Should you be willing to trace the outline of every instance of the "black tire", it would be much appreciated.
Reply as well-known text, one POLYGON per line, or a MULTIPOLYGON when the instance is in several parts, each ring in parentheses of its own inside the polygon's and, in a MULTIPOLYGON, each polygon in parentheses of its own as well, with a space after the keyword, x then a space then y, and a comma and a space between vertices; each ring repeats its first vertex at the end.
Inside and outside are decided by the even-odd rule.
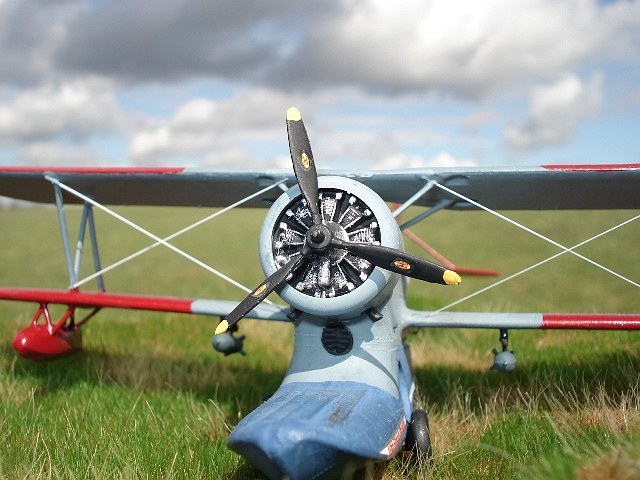
POLYGON ((405 439, 404 450, 429 458, 432 456, 432 449, 429 431, 429 426, 427 413, 421 409, 417 409, 412 412, 411 421, 408 427, 407 435, 405 439))

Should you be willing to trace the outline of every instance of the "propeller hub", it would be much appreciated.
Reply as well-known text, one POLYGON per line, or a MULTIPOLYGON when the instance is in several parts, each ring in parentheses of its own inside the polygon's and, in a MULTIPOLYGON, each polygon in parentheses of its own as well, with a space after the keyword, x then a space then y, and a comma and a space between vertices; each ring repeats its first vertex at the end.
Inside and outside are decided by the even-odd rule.
POLYGON ((327 251, 331 243, 332 233, 330 229, 325 224, 315 224, 307 232, 306 239, 307 245, 314 251, 322 253, 327 251))

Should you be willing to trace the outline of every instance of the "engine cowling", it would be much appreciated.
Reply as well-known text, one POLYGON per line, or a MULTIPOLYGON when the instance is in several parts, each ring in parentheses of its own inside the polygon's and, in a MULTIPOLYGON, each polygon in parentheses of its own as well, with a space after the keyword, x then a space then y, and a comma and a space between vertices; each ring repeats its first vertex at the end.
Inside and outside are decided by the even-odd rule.
MULTIPOLYGON (((370 308, 378 306, 388 298, 398 280, 398 275, 378 267, 343 250, 331 248, 324 252, 315 254, 307 267, 297 272, 279 287, 278 293, 292 307, 316 316, 336 318, 347 318, 355 316, 370 308)), ((372 190, 363 184, 348 178, 332 176, 318 177, 319 205, 324 223, 337 238, 346 241, 377 244, 402 250, 402 237, 396 222, 385 202, 372 190)), ((312 224, 311 213, 297 184, 280 196, 267 213, 260 236, 260 260, 264 273, 268 277, 301 252, 305 237, 312 224)))

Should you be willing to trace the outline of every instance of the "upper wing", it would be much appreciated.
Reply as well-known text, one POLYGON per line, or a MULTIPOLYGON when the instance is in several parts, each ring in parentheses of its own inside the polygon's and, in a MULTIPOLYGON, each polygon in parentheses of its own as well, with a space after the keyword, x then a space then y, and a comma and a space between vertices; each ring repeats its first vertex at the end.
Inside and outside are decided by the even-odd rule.
MULTIPOLYGON (((296 182, 291 171, 243 171, 207 170, 180 168, 0 168, 0 195, 35 202, 51 203, 55 201, 53 187, 46 177, 52 177, 103 204, 114 205, 202 206, 226 206, 250 195, 277 181, 287 178, 290 185, 296 182)), ((268 207, 279 195, 278 191, 272 190, 244 204, 245 207, 268 207)), ((62 192, 65 203, 83 203, 80 199, 66 192, 62 192)))
MULTIPOLYGON (((464 196, 492 209, 513 210, 582 209, 640 209, 640 164, 620 165, 547 166, 530 168, 492 169, 447 169, 443 168, 384 171, 320 171, 320 175, 339 175, 355 179, 371 187, 386 201, 404 203, 431 181, 445 186, 464 196)), ((46 177, 51 176, 101 203, 115 205, 226 206, 259 191, 270 184, 283 180, 288 187, 296 183, 294 175, 288 170, 271 169, 261 170, 214 170, 190 168, 36 168, 0 167, 0 195, 37 202, 54 202, 53 187, 46 177)), ((438 188, 433 188, 423 193, 414 205, 432 206, 449 199, 455 201, 447 208, 474 209, 474 205, 438 188)), ((267 207, 278 197, 278 189, 271 189, 242 205, 246 207, 267 207)), ((64 201, 70 203, 82 203, 78 198, 64 192, 64 201)))

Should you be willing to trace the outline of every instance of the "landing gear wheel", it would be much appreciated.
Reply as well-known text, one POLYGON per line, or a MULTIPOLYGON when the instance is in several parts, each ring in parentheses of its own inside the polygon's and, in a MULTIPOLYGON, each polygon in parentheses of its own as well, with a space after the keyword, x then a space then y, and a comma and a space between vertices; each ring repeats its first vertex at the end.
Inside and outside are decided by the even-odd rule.
POLYGON ((426 412, 420 408, 413 411, 407 433, 404 446, 404 450, 429 458, 432 456, 432 449, 429 431, 428 417, 426 412))

